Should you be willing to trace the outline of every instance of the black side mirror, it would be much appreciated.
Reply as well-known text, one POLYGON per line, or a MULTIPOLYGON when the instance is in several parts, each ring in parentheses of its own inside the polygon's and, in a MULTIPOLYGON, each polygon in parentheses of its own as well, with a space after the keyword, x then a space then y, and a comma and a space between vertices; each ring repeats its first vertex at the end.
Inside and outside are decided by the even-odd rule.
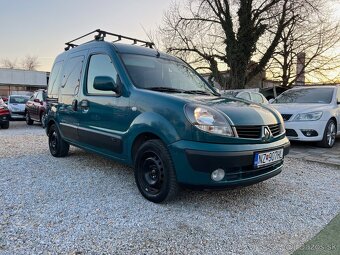
POLYGON ((96 76, 94 80, 94 86, 93 84, 94 89, 104 91, 112 91, 116 93, 118 95, 120 95, 121 90, 120 89, 120 83, 115 83, 113 79, 111 77, 107 76, 96 76))

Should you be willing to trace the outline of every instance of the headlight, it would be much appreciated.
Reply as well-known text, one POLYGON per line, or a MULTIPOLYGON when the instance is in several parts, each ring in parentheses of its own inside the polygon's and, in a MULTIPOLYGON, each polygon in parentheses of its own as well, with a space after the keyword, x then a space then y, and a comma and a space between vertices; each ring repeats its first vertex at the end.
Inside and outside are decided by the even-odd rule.
POLYGON ((227 119, 219 112, 211 108, 203 106, 187 105, 185 107, 185 113, 189 121, 195 126, 201 130, 207 132, 220 135, 227 136, 234 136, 232 129, 227 119))
POLYGON ((296 117, 292 120, 299 121, 314 121, 319 120, 322 116, 323 112, 320 111, 318 112, 303 113, 296 115, 296 117))

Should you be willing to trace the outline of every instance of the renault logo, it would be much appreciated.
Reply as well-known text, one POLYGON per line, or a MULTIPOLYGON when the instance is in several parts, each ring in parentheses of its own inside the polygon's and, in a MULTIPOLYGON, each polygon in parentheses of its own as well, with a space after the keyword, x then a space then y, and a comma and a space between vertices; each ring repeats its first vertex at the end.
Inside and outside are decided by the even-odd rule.
POLYGON ((263 128, 263 132, 262 139, 264 141, 269 141, 272 136, 270 129, 266 126, 263 128))

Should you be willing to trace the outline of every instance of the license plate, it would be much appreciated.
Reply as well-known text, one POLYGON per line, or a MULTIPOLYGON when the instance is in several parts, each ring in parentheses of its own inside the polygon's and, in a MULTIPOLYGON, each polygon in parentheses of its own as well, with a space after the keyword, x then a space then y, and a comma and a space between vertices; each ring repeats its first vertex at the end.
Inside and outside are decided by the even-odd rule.
POLYGON ((275 150, 261 153, 255 153, 254 165, 256 169, 257 168, 274 163, 282 160, 283 158, 283 149, 279 149, 275 150))

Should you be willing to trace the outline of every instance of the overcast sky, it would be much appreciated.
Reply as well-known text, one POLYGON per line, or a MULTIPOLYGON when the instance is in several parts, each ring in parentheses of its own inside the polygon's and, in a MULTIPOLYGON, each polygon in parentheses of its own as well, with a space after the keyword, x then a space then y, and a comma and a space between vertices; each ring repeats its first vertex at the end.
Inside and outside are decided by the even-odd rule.
POLYGON ((161 23, 163 12, 167 10, 171 0, 79 0, 1 0, 0 5, 0 59, 4 58, 15 59, 19 62, 27 54, 38 56, 41 66, 37 69, 45 71, 49 71, 56 55, 63 51, 64 43, 74 38, 98 28, 120 34, 126 35, 143 39, 147 39, 142 26, 147 30, 156 28, 161 23))

